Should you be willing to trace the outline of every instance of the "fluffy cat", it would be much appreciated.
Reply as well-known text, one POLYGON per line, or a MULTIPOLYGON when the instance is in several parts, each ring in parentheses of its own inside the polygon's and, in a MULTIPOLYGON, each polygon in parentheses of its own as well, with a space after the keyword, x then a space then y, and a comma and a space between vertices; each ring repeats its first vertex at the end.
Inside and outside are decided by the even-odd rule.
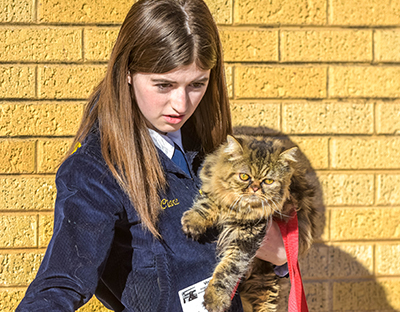
POLYGON ((191 209, 184 213, 182 220, 182 227, 185 234, 197 240, 210 228, 217 227, 220 231, 217 246, 220 260, 207 287, 204 297, 204 305, 209 312, 221 312, 227 310, 231 303, 230 297, 239 279, 241 279, 239 290, 245 311, 264 312, 276 311, 279 290, 278 279, 271 263, 255 258, 255 254, 260 246, 272 218, 288 219, 292 208, 296 207, 299 223, 299 254, 304 253, 312 244, 317 210, 313 207, 314 188, 306 174, 306 161, 300 157, 300 150, 294 146, 287 148, 283 140, 268 138, 260 140, 246 136, 235 138, 228 135, 227 142, 205 159, 200 175, 202 182, 202 190, 191 209))

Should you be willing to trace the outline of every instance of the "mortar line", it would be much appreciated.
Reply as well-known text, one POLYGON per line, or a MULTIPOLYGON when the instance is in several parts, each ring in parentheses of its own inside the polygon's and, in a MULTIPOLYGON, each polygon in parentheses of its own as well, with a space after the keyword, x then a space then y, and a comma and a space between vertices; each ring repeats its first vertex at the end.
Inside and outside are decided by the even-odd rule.
POLYGON ((376 252, 376 243, 375 243, 373 244, 372 245, 372 266, 373 272, 372 272, 374 277, 376 278, 377 276, 377 269, 376 252))
POLYGON ((327 163, 328 170, 332 170, 331 161, 331 139, 333 138, 329 137, 328 136, 327 143, 327 159, 328 165, 327 163))
POLYGON ((39 90, 39 75, 38 70, 39 72, 38 65, 36 65, 35 68, 35 95, 34 93, 35 100, 38 100, 39 90))
POLYGON ((232 12, 231 22, 231 26, 234 26, 235 24, 235 17, 234 19, 235 15, 235 0, 232 0, 232 7, 231 14, 232 12))
POLYGON ((38 23, 38 15, 39 3, 38 3, 39 1, 38 0, 34 0, 33 11, 33 18, 34 22, 38 23))
POLYGON ((34 174, 38 173, 38 156, 39 158, 38 153, 38 139, 35 139, 35 144, 34 149, 35 147, 34 154, 34 172, 33 172, 34 174))
POLYGON ((40 225, 39 226, 40 219, 40 215, 38 212, 36 215, 36 248, 38 249, 40 247, 39 244, 39 239, 40 233, 39 235, 40 225))
POLYGON ((374 28, 372 31, 372 64, 377 63, 376 56, 375 47, 375 43, 376 31, 374 28))
POLYGON ((81 31, 82 34, 81 39, 81 53, 82 61, 84 64, 85 60, 85 48, 84 44, 85 40, 86 29, 83 27, 81 31))
POLYGON ((326 24, 329 25, 330 21, 329 15, 330 11, 330 6, 329 4, 330 0, 326 0, 326 24))
POLYGON ((330 66, 328 65, 326 68, 326 99, 329 99, 330 98, 329 91, 329 84, 330 80, 329 71, 330 66))
POLYGON ((282 29, 278 28, 278 62, 281 63, 282 63, 281 50, 281 30, 282 29))
POLYGON ((378 185, 377 181, 379 173, 375 172, 374 171, 373 188, 374 189, 373 200, 374 206, 378 206, 377 197, 378 199, 378 185))

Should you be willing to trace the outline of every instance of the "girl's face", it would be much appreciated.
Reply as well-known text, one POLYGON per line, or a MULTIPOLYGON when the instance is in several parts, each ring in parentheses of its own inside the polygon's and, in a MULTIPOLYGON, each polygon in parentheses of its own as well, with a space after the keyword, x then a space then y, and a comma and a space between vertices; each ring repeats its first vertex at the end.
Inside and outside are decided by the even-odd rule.
POLYGON ((141 112, 147 120, 148 127, 162 133, 166 133, 179 130, 194 112, 206 91, 208 85, 210 74, 210 70, 201 70, 194 63, 190 65, 179 67, 169 72, 160 74, 146 73, 137 73, 132 76, 132 81, 128 76, 128 82, 133 84, 136 101, 141 112))

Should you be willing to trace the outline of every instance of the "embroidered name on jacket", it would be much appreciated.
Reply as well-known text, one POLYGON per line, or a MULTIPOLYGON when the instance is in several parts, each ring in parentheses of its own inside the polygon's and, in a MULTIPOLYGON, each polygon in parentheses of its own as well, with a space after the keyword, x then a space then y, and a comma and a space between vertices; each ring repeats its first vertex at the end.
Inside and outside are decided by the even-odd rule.
POLYGON ((170 200, 166 199, 162 199, 160 204, 162 209, 170 208, 174 206, 176 206, 180 204, 178 199, 177 198, 175 199, 170 200))

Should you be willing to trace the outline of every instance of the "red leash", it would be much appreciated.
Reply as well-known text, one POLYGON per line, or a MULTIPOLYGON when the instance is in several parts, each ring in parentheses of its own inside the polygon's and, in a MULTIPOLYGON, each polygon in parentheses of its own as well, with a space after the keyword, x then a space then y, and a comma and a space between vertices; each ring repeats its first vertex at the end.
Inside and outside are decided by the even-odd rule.
POLYGON ((304 290, 298 260, 298 239, 299 235, 298 230, 298 221, 297 214, 296 210, 293 210, 293 214, 287 223, 281 220, 275 220, 277 223, 280 229, 284 243, 286 252, 288 267, 291 284, 291 288, 289 296, 289 300, 288 309, 289 312, 309 312, 307 304, 304 290))

